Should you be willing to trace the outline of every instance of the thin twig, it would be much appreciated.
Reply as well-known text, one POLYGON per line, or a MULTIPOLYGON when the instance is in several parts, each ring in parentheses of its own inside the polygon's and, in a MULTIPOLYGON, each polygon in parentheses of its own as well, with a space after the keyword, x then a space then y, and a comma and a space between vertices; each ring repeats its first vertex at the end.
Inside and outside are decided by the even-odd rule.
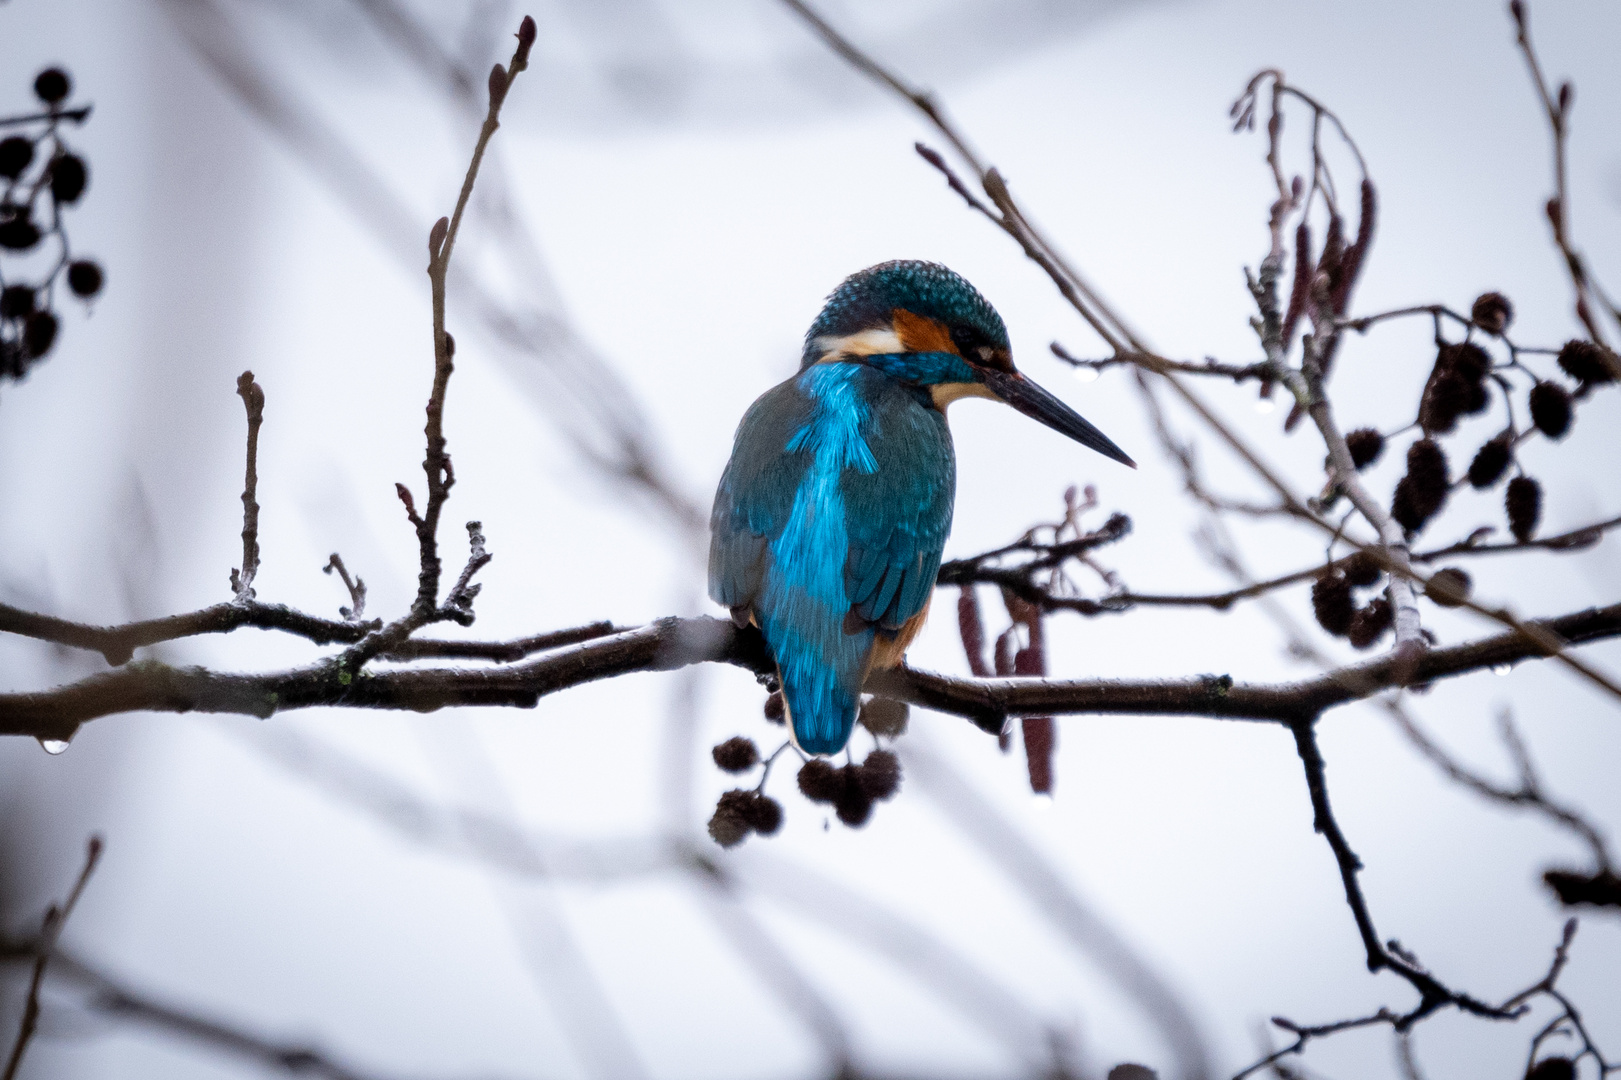
POLYGON ((323 568, 323 572, 329 574, 336 570, 350 595, 351 607, 340 607, 340 613, 346 622, 358 622, 363 616, 366 598, 366 587, 362 578, 351 576, 338 553, 334 552, 330 555, 328 564, 323 568))
MULTIPOLYGON (((1562 83, 1557 94, 1551 93, 1530 36, 1529 21, 1523 0, 1514 0, 1509 7, 1517 28, 1516 41, 1526 60, 1532 80, 1551 128, 1555 190, 1545 207, 1554 240, 1568 269, 1575 293, 1575 312, 1596 343, 1608 345, 1590 303, 1590 297, 1598 291, 1586 268, 1585 261, 1575 246, 1570 234, 1567 152, 1568 146, 1568 123, 1574 95, 1570 82, 1562 83)), ((1607 350, 1601 354, 1615 377, 1621 378, 1621 364, 1607 350)), ((1605 304, 1613 319, 1621 322, 1621 311, 1605 304)))
POLYGON ((1553 820, 1577 835, 1592 851, 1595 865, 1599 874, 1611 873, 1614 866, 1603 835, 1578 812, 1551 800, 1542 789, 1506 710, 1500 718, 1502 737, 1516 759, 1520 776, 1519 786, 1511 788, 1494 782, 1465 767, 1438 745, 1419 726, 1397 697, 1381 699, 1380 704, 1412 745, 1451 780, 1490 801, 1518 808, 1531 809, 1553 820))
POLYGON ((244 603, 225 602, 191 612, 108 627, 79 623, 0 604, 0 631, 99 653, 114 667, 127 663, 137 648, 203 634, 227 633, 245 627, 280 631, 304 638, 315 644, 354 643, 382 626, 381 621, 351 622, 318 618, 282 605, 266 604, 255 600, 244 603))
POLYGON ((499 115, 514 77, 527 68, 529 54, 536 33, 534 20, 526 15, 520 27, 517 46, 506 69, 497 65, 490 73, 488 108, 451 217, 438 220, 430 232, 428 273, 432 297, 433 346, 435 363, 433 384, 427 407, 426 439, 427 449, 423 467, 427 477, 428 501, 419 521, 414 522, 419 540, 421 563, 415 613, 423 622, 431 619, 437 608, 441 565, 437 550, 437 525, 454 479, 443 428, 445 398, 453 368, 454 343, 445 326, 446 279, 459 230, 488 144, 499 126, 499 115))
POLYGON ((237 392, 244 402, 247 418, 246 458, 244 489, 241 498, 243 505, 243 558, 240 570, 232 569, 231 584, 238 603, 249 603, 256 597, 252 585, 259 566, 258 523, 259 506, 256 500, 258 434, 262 424, 265 399, 262 388, 255 382, 251 371, 244 371, 237 381, 237 392))
POLYGON ((39 938, 35 944, 33 969, 27 997, 18 1033, 0 1080, 14 1080, 29 1042, 36 1030, 40 1009, 39 997, 47 967, 56 948, 62 932, 99 861, 103 848, 103 841, 99 835, 92 835, 88 841, 85 862, 75 883, 61 906, 52 905, 47 912, 39 938))
MULTIPOLYGON (((1270 365, 1264 361, 1243 365, 1225 364, 1208 357, 1201 363, 1160 359, 1157 364, 1160 370, 1200 376, 1213 376, 1231 379, 1235 383, 1264 378, 1269 374, 1270 365)), ((1077 369, 1087 369, 1100 372, 1110 367, 1137 364, 1148 359, 1146 354, 1126 352, 1099 359, 1084 359, 1076 357, 1056 341, 1048 346, 1055 357, 1077 369)))

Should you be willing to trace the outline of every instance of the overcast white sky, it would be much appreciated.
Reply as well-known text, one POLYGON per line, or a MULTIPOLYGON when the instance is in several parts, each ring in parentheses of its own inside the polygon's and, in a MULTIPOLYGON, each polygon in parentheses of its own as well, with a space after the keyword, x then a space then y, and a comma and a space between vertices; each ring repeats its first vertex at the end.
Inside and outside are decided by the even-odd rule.
MULTIPOLYGON (((67 935, 73 947, 142 986, 288 1039, 310 1039, 379 1076, 598 1077, 633 1067, 569 1036, 584 993, 557 952, 564 926, 650 1076, 809 1078, 828 1067, 819 1044, 740 959, 700 889, 668 872, 545 887, 423 849, 284 765, 292 734, 350 754, 434 802, 481 806, 563 839, 654 836, 673 802, 695 836, 727 779, 706 764, 708 745, 738 732, 768 743, 757 686, 733 668, 580 687, 525 711, 400 716, 314 711, 267 721, 145 715, 96 721, 57 759, 25 743, 0 744, 0 807, 11 916, 37 909, 71 877, 85 831, 107 834, 107 860, 67 935), (671 735, 687 694, 698 701, 695 735, 671 735)), ((425 277, 198 59, 210 4, 9 0, 0 14, 0 103, 20 103, 37 66, 64 63, 97 111, 81 134, 93 181, 71 233, 109 272, 92 318, 70 311, 56 354, 0 397, 0 599, 101 623, 220 601, 239 558, 241 419, 235 375, 252 367, 269 398, 261 443, 261 597, 335 615, 341 589, 319 570, 334 549, 369 583, 373 614, 398 612, 415 590, 415 543, 392 492, 395 480, 420 488, 421 418, 431 362, 425 277)), ((1142 592, 1224 587, 1189 539, 1195 521, 1122 373, 1081 385, 1046 354, 1053 339, 1095 356, 1100 345, 1004 236, 971 215, 912 151, 918 121, 841 70, 772 1, 545 6, 536 71, 518 81, 496 159, 550 269, 503 260, 490 215, 472 217, 459 253, 502 295, 564 314, 631 390, 668 476, 704 513, 742 410, 795 366, 804 328, 842 276, 884 258, 936 258, 972 279, 1005 316, 1021 367, 1079 408, 1143 464, 1132 474, 1005 410, 974 402, 953 411, 960 481, 952 556, 999 544, 1057 513, 1066 484, 1091 482, 1137 529, 1105 559, 1142 592)), ((930 760, 956 770, 1184 1000, 1222 1076, 1250 1060, 1266 1016, 1321 1022, 1412 1000, 1394 977, 1369 977, 1286 732, 1204 720, 1069 717, 1061 722, 1055 798, 1030 797, 1019 760, 958 719, 915 715, 907 789, 854 833, 797 797, 789 769, 772 778, 788 825, 733 861, 764 884, 745 904, 835 1007, 862 1067, 912 1075, 1015 1076, 1041 1052, 1018 1032, 1058 1029, 1089 1070, 1131 1058, 1170 1068, 1160 1030, 950 816, 948 782, 923 783, 930 760), (983 969, 1021 1008, 965 1010, 852 937, 871 904, 903 913, 983 969), (853 905, 791 876, 807 867, 868 899, 853 905)), ((1040 221, 1168 355, 1247 361, 1256 354, 1241 270, 1264 255, 1268 183, 1258 137, 1231 135, 1226 107, 1252 73, 1273 65, 1335 107, 1357 137, 1383 193, 1381 231, 1356 304, 1362 311, 1504 291, 1517 303, 1521 340, 1557 343, 1572 333, 1568 284, 1546 238, 1547 145, 1506 14, 1496 3, 914 3, 828 7, 947 102, 1040 221)), ((588 430, 536 361, 475 330, 451 294, 459 361, 446 420, 458 477, 443 537, 455 553, 463 519, 482 519, 492 549, 476 630, 487 637, 709 609, 691 539, 584 463, 567 433, 588 430)), ((1356 706, 1323 722, 1331 783, 1379 925, 1452 983, 1500 999, 1541 974, 1565 917, 1537 882, 1542 868, 1585 858, 1566 836, 1447 788, 1370 706, 1356 706)), ((390 187, 420 231, 451 206, 472 136, 462 117, 394 58, 349 5, 239 3, 219 7, 268 73, 390 187)), ((1451 748, 1497 777, 1511 775, 1494 720, 1510 704, 1551 789, 1601 822, 1621 823, 1616 707, 1550 665, 1438 686, 1411 706, 1451 748)), ((1532 5, 1545 64, 1578 82, 1571 183, 1578 235, 1602 276, 1621 282, 1621 78, 1613 61, 1621 9, 1595 2, 1532 5)), ((1245 610, 1051 620, 1057 675, 1298 677, 1269 621, 1245 610)), ((24 1072, 37 1077, 237 1077, 251 1066, 60 1007, 24 1072)), ((1568 441, 1527 451, 1554 532, 1619 512, 1614 392, 1585 406, 1568 441)), ((1345 423, 1398 427, 1429 370, 1427 323, 1347 343, 1335 389, 1345 423)), ((1617 598, 1621 571, 1613 540, 1588 552, 1470 565, 1481 593, 1545 615, 1617 598)), ((1517 1075, 1529 1028, 1441 1016, 1420 1027, 1415 1046, 1434 1080, 1517 1075)), ((1613 1058, 1621 1055, 1621 921, 1586 914, 1564 984, 1613 1058)), ((1210 385, 1208 395, 1307 491, 1320 483, 1320 448, 1255 410, 1251 391, 1210 385)), ((163 648, 167 660, 267 668, 308 660, 308 644, 244 631, 163 648)), ((1328 1078, 1396 1076, 1388 1032, 1314 1045, 1306 1063, 1328 1078)), ((0 639, 6 687, 46 685, 102 669, 102 661, 0 639)), ((1321 555, 1317 535, 1279 525, 1244 537, 1256 569, 1291 570, 1321 555)), ((911 653, 921 667, 964 670, 950 618, 937 618, 911 653)), ((1468 494, 1427 535, 1447 540, 1499 518, 1493 500, 1468 494)), ((490 55, 447 4, 426 18, 453 54, 490 55)), ((1459 615, 1430 622, 1446 642, 1488 631, 1459 615)), ((1210 475, 1242 493, 1240 469, 1212 449, 1210 475)), ((1493 429, 1483 419, 1454 442, 1456 466, 1493 429)), ((1621 646, 1588 651, 1621 671, 1621 646)), ((1284 602, 1309 621, 1304 590, 1284 602)))

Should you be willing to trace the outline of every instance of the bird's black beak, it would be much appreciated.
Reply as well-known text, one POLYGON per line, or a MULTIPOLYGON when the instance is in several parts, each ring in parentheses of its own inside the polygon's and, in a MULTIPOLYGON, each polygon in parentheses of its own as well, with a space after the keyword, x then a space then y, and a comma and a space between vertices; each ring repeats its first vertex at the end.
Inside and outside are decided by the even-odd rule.
POLYGON ((986 386, 1002 400, 1016 409, 1089 448, 1135 469, 1137 464, 1097 428, 1048 391, 1016 371, 1005 371, 994 368, 981 368, 986 386))

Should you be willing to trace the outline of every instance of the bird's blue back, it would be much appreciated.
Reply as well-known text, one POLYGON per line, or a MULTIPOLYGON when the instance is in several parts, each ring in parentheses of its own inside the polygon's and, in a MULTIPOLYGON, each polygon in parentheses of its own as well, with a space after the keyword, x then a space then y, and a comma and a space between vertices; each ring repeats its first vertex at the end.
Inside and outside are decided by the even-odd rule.
POLYGON ((713 599, 729 608, 751 611, 777 660, 786 703, 799 747, 809 753, 833 753, 844 747, 852 730, 876 635, 892 635, 927 606, 952 518, 956 464, 944 415, 932 405, 926 389, 894 379, 869 357, 866 362, 817 362, 761 396, 744 416, 713 510, 708 589, 713 599))

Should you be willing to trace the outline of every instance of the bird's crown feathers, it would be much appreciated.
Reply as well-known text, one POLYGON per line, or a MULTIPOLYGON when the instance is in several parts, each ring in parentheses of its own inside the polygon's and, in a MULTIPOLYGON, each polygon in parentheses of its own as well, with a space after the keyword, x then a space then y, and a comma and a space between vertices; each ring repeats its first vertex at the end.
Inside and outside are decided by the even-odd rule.
POLYGON ((977 333, 981 340, 1004 351, 1010 344, 1003 320, 988 301, 964 278, 943 265, 919 260, 894 260, 864 269, 848 277, 832 293, 806 335, 803 365, 813 364, 822 356, 823 342, 872 330, 889 328, 897 309, 935 321, 947 328, 965 327, 977 333))

